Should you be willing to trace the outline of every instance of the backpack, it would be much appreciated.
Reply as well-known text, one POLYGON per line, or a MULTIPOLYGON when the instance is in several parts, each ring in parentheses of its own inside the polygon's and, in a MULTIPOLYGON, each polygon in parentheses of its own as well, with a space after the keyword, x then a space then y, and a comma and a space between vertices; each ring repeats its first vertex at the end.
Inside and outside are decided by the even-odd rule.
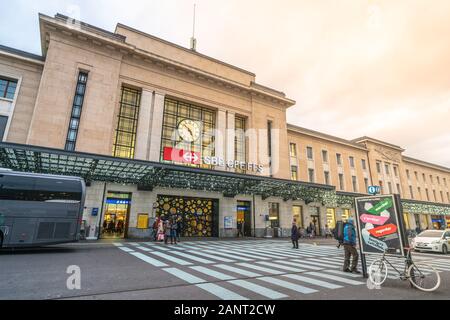
POLYGON ((344 230, 346 223, 345 223, 342 221, 338 221, 337 220, 334 234, 334 238, 341 243, 344 241, 344 230))

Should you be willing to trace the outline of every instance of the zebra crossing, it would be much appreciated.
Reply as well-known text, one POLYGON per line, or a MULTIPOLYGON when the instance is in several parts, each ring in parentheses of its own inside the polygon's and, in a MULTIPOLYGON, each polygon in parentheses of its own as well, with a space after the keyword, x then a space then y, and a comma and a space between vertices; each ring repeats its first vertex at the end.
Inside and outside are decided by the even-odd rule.
MULTIPOLYGON (((167 246, 161 243, 146 242, 132 243, 113 243, 119 250, 163 271, 168 275, 181 280, 188 285, 192 285, 212 295, 214 299, 231 300, 268 299, 292 299, 326 290, 337 290, 347 287, 357 286, 364 287, 367 282, 361 275, 343 272, 343 250, 332 246, 317 246, 309 244, 301 244, 299 250, 293 250, 289 242, 285 241, 261 239, 260 240, 222 241, 189 241, 174 245, 167 246)), ((440 272, 450 272, 450 260, 434 258, 432 262, 433 266, 440 272)), ((390 262, 401 271, 404 263, 400 258, 390 262)), ((388 278, 397 279, 399 275, 393 270, 388 270, 388 278)), ((368 266, 377 257, 367 256, 368 266)))

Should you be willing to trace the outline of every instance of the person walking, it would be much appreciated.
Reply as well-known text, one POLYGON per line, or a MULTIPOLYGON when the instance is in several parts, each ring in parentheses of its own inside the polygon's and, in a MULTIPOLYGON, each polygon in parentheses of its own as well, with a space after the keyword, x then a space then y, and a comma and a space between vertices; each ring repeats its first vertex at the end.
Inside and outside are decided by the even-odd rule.
POLYGON ((324 231, 326 240, 328 237, 329 235, 332 239, 333 235, 330 228, 329 227, 327 223, 325 226, 325 227, 324 231))
POLYGON ((171 244, 175 244, 176 246, 177 242, 178 225, 176 219, 177 218, 174 218, 171 224, 171 234, 170 239, 171 237, 171 244))
POLYGON ((243 238, 244 236, 242 229, 242 225, 243 227, 242 221, 238 221, 237 224, 237 238, 238 236, 238 239, 241 234, 243 238))
POLYGON ((299 230, 296 224, 295 219, 292 224, 291 234, 291 238, 293 245, 293 249, 298 249, 299 247, 299 242, 298 244, 299 236, 299 230))
POLYGON ((164 238, 165 236, 164 242, 167 246, 169 237, 171 238, 171 242, 173 242, 172 237, 172 224, 169 218, 165 221, 164 228, 164 238))
POLYGON ((158 222, 157 237, 157 241, 164 241, 164 222, 161 217, 159 217, 158 222))
POLYGON ((177 219, 177 238, 178 242, 181 242, 182 224, 182 219, 180 215, 177 219))
POLYGON ((358 274, 362 272, 357 270, 358 260, 359 256, 356 247, 356 230, 355 230, 353 218, 350 218, 344 228, 344 242, 343 240, 344 250, 345 254, 344 261, 343 271, 358 274), (350 267, 350 257, 352 257, 352 262, 350 267))

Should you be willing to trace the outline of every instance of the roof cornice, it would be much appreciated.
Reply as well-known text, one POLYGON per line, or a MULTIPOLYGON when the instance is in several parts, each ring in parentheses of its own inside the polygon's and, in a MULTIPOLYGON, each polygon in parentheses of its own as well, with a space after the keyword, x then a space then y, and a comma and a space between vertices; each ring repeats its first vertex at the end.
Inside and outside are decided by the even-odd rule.
POLYGON ((43 58, 44 57, 41 57, 31 54, 18 50, 0 45, 0 55, 1 55, 17 59, 35 64, 42 65, 46 64, 43 58))
POLYGON ((377 144, 382 145, 389 148, 394 149, 401 152, 403 152, 406 150, 399 146, 395 145, 379 140, 365 136, 356 139, 350 140, 355 143, 360 143, 366 141, 368 141, 377 144))
POLYGON ((365 151, 368 151, 365 147, 361 145, 345 139, 326 134, 312 130, 297 126, 291 124, 287 124, 288 131, 292 131, 293 132, 298 133, 325 140, 355 148, 365 151))
POLYGON ((67 36, 71 36, 84 41, 89 41, 98 46, 102 46, 108 49, 119 52, 125 56, 129 56, 142 61, 151 65, 155 65, 159 67, 177 71, 181 74, 186 74, 199 80, 208 82, 238 93, 244 94, 274 103, 278 104, 286 108, 293 106, 296 102, 277 93, 277 91, 269 92, 262 88, 251 86, 253 84, 245 85, 210 73, 176 61, 138 48, 135 46, 115 38, 111 33, 77 21, 74 23, 68 23, 60 18, 54 18, 41 14, 39 16, 41 32, 41 39, 42 51, 45 57, 48 45, 47 33, 51 32, 60 31, 67 36))
POLYGON ((448 173, 450 173, 450 168, 443 166, 439 166, 441 165, 434 164, 421 160, 413 158, 407 156, 403 156, 403 160, 406 162, 408 162, 424 166, 442 171, 444 171, 448 173))

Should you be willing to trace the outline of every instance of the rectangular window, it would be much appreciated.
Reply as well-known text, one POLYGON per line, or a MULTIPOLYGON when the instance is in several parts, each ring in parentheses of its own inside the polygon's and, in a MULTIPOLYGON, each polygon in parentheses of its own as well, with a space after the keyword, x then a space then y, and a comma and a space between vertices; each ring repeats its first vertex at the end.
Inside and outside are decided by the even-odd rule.
POLYGON ((410 173, 408 169, 406 171, 407 178, 410 179, 410 173))
POLYGON ((419 195, 418 199, 421 200, 422 196, 421 198, 421 189, 422 188, 418 187, 418 195, 419 195))
POLYGON ((362 168, 364 170, 366 170, 366 160, 364 159, 361 160, 362 168))
POLYGON ((327 222, 326 226, 331 229, 334 229, 336 226, 336 209, 332 208, 327 208, 327 217, 326 215, 327 222))
POLYGON ((418 182, 418 175, 417 171, 414 172, 415 176, 415 178, 418 182))
POLYGON ((422 174, 423 182, 426 182, 426 177, 424 173, 422 174))
POLYGON ((339 187, 342 192, 344 189, 344 178, 343 174, 340 174, 338 175, 339 179, 339 187))
POLYGON ((8 117, 4 116, 0 116, 0 142, 3 141, 4 135, 5 137, 6 128, 8 120, 8 117))
POLYGON ((349 156, 350 167, 353 168, 355 167, 354 159, 355 158, 351 156, 350 158, 349 156))
POLYGON ((349 217, 350 219, 350 213, 351 215, 350 209, 343 209, 342 212, 342 216, 341 216, 343 221, 345 222, 348 221, 349 217))
POLYGON ((307 159, 309 160, 313 160, 313 151, 312 147, 307 147, 307 159))
POLYGON ((433 189, 433 193, 434 201, 437 202, 436 192, 437 191, 433 189))
POLYGON ((357 183, 357 178, 356 176, 352 176, 352 182, 353 192, 358 192, 357 183))
POLYGON ((437 184, 440 185, 440 180, 439 176, 436 177, 437 180, 437 184))
POLYGON ((377 173, 380 174, 381 174, 381 163, 377 161, 376 164, 377 173))
POLYGON ((314 169, 308 169, 309 178, 309 182, 314 183, 315 181, 314 173, 314 169))
POLYGON ((389 194, 392 194, 393 193, 392 186, 391 182, 388 182, 388 188, 389 194))
POLYGON ((393 166, 394 173, 395 177, 398 177, 398 171, 397 166, 393 166))
POLYGON ((75 94, 72 107, 72 111, 67 135, 66 139, 65 150, 71 151, 75 150, 81 116, 84 100, 88 76, 87 72, 79 72, 76 88, 75 94))
POLYGON ((430 175, 430 183, 433 184, 433 177, 434 176, 430 175))
MULTIPOLYGON (((241 162, 247 162, 247 149, 245 131, 246 133, 246 119, 242 117, 235 116, 235 160, 241 162)), ((236 172, 241 173, 246 173, 246 169, 241 169, 239 165, 236 169, 236 172)))
POLYGON ((444 203, 445 201, 444 200, 444 196, 443 191, 440 191, 441 201, 442 202, 444 203))
POLYGON ((272 167, 272 128, 273 124, 272 121, 268 121, 267 123, 268 137, 268 148, 269 164, 270 174, 271 178, 273 176, 272 167))
POLYGON ((279 215, 279 203, 269 203, 269 219, 271 226, 271 228, 277 228, 280 226, 279 215))
POLYGON ((291 180, 296 181, 298 180, 298 167, 296 166, 291 166, 291 180))
POLYGON ((397 194, 401 195, 401 189, 400 184, 397 183, 396 186, 397 190, 397 194))
MULTIPOLYGON (((173 148, 183 150, 189 152, 195 152, 200 153, 202 157, 211 157, 215 156, 215 143, 214 132, 216 128, 216 112, 207 108, 202 107, 170 98, 166 98, 165 101, 163 121, 161 149, 160 161, 166 163, 172 163, 180 165, 212 169, 213 165, 199 164, 188 164, 177 161, 164 160, 164 152, 165 148, 173 148), (197 131, 200 130, 200 133, 195 141, 189 141, 189 135, 186 140, 183 140, 178 129, 179 125, 186 120, 190 120, 191 124, 197 124, 197 131)), ((247 125, 243 122, 241 118, 234 122, 240 136, 235 143, 239 143, 239 157, 247 156, 247 150, 244 152, 243 148, 247 149, 246 143, 242 144, 240 143, 247 140, 242 135, 242 127, 247 125)))
POLYGON ((387 175, 391 174, 389 172, 389 164, 385 164, 385 171, 386 175, 387 175))
POLYGON ((447 182, 446 178, 443 178, 444 184, 447 188, 447 182))
POLYGON ((380 189, 381 194, 384 194, 384 188, 383 183, 380 179, 379 183, 380 189))
POLYGON ((12 100, 14 98, 17 86, 17 80, 8 79, 4 78, 0 78, 0 98, 4 98, 12 100))
POLYGON ((450 194, 448 191, 447 193, 447 199, 450 204, 450 194))
POLYGON ((342 158, 341 154, 337 153, 336 156, 337 165, 340 166, 342 165, 342 158))
POLYGON ((330 175, 328 171, 324 171, 324 181, 326 185, 330 185, 331 184, 330 181, 330 175))
POLYGON ((429 193, 427 187, 425 190, 427 201, 430 201, 429 193))
POLYGON ((328 151, 324 150, 322 150, 322 159, 324 163, 328 163, 328 151))
POLYGON ((113 156, 116 157, 133 159, 134 157, 139 111, 141 92, 135 89, 124 87, 122 87, 119 115, 118 116, 118 122, 115 139, 113 147, 113 156))
POLYGON ((369 187, 368 182, 368 178, 364 178, 365 190, 365 192, 368 192, 368 185, 369 187))
POLYGON ((411 199, 414 199, 413 188, 411 185, 409 187, 411 199))
POLYGON ((290 143, 290 156, 291 158, 295 158, 296 160, 297 156, 297 145, 294 143, 290 143))

